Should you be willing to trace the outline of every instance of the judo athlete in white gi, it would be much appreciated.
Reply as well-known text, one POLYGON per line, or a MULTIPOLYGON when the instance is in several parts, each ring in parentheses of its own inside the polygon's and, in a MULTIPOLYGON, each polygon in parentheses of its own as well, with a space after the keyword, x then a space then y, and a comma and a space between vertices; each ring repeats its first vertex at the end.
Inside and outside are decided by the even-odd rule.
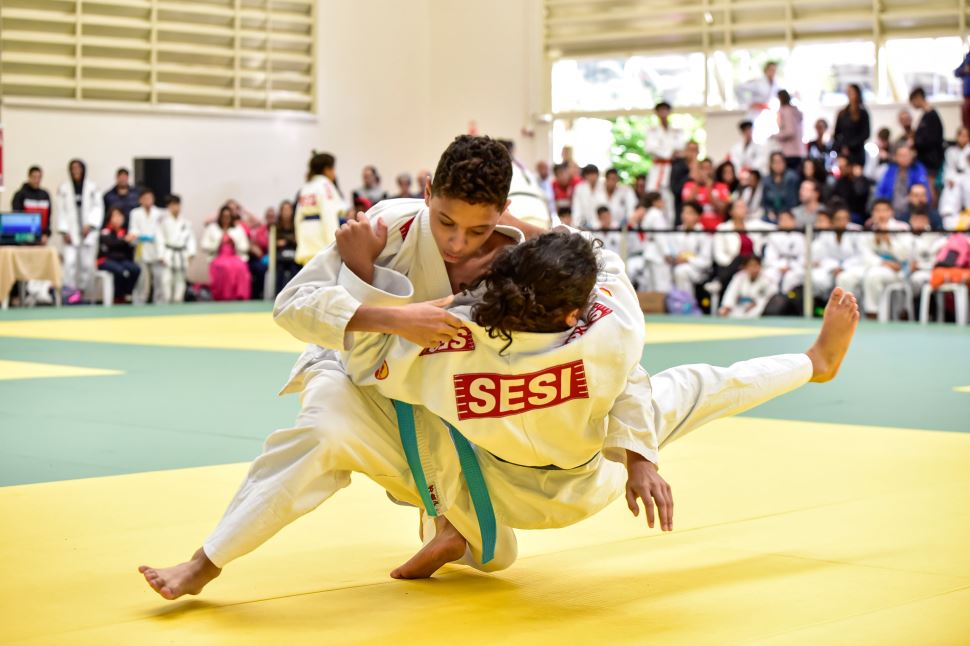
POLYGON ((86 166, 81 160, 75 159, 69 163, 70 179, 60 186, 54 204, 53 221, 57 232, 61 234, 64 269, 63 283, 65 287, 82 291, 89 288, 94 274, 99 242, 99 233, 103 225, 104 211, 102 196, 93 181, 86 177, 86 166))
MULTIPOLYGON (((424 348, 461 339, 461 320, 427 300, 451 295, 481 276, 497 252, 522 234, 510 228, 497 229, 512 175, 507 150, 486 137, 461 136, 442 155, 426 200, 394 200, 383 202, 369 213, 376 229, 358 226, 351 230, 366 236, 352 245, 367 248, 375 265, 404 273, 413 285, 413 302, 407 305, 364 305, 350 294, 335 246, 318 254, 278 297, 275 310, 276 322, 310 345, 296 365, 284 392, 301 392, 302 411, 294 427, 273 433, 216 529, 188 562, 169 568, 139 567, 150 586, 166 599, 197 593, 229 562, 258 547, 278 531, 349 483, 352 470, 369 475, 399 500, 412 501, 419 495, 402 449, 396 412, 391 401, 369 388, 360 388, 350 381, 335 349, 343 350, 358 332, 379 332, 399 335, 424 348)), ((662 398, 651 396, 651 381, 641 367, 635 368, 611 410, 603 447, 627 451, 628 473, 647 503, 666 507, 665 482, 657 475, 651 440, 765 400, 782 383, 788 390, 810 380, 831 380, 847 350, 855 324, 847 310, 838 309, 840 326, 828 326, 807 355, 790 355, 746 362, 725 369, 690 365, 669 371, 662 398)), ((396 572, 397 577, 420 576, 435 555, 425 551, 396 572)), ((486 570, 505 568, 515 553, 496 554, 486 565, 472 548, 469 561, 486 570)), ((373 266, 350 269, 368 284, 373 266)))
POLYGON ((703 228, 699 223, 702 207, 696 202, 684 203, 681 214, 682 221, 677 233, 663 235, 662 241, 672 273, 674 288, 694 295, 694 286, 705 281, 710 274, 712 266, 712 236, 704 232, 703 228))
POLYGON ((796 223, 794 216, 790 212, 786 211, 779 214, 778 230, 767 235, 763 253, 763 269, 766 276, 776 287, 777 291, 783 294, 790 292, 803 284, 805 268, 805 234, 794 230, 796 223))
POLYGON ((915 235, 913 236, 910 281, 914 294, 919 294, 923 287, 930 281, 937 256, 947 240, 946 235, 942 233, 930 231, 930 221, 928 215, 925 211, 914 211, 910 218, 910 225, 915 235))
POLYGON ((294 221, 296 230, 297 246, 295 260, 299 265, 305 265, 317 254, 333 243, 335 233, 341 222, 346 216, 349 206, 336 184, 335 159, 332 155, 325 153, 314 153, 308 164, 307 181, 299 192, 294 221))
POLYGON ((664 199, 665 209, 669 227, 674 221, 674 197, 670 190, 672 165, 675 155, 685 148, 687 138, 683 130, 673 127, 668 120, 672 109, 668 103, 662 102, 655 105, 655 112, 659 120, 659 124, 648 128, 644 139, 645 151, 651 156, 652 164, 647 180, 647 190, 659 192, 664 199))
POLYGON ((816 220, 817 236, 813 242, 812 251, 813 264, 812 275, 813 292, 816 296, 825 297, 837 286, 861 298, 861 282, 864 275, 865 266, 861 248, 862 235, 853 233, 846 234, 845 231, 861 231, 862 227, 852 222, 850 210, 844 204, 836 207, 831 217, 821 212, 816 220))
POLYGON ((865 267, 863 282, 863 308, 867 318, 873 319, 877 317, 879 301, 883 292, 890 284, 907 279, 909 273, 913 241, 909 225, 894 219, 891 202, 887 200, 877 200, 872 208, 873 231, 862 236, 861 246, 865 267))
POLYGON ((756 256, 748 256, 743 262, 740 269, 732 278, 725 292, 718 315, 733 318, 757 318, 761 316, 770 298, 778 292, 777 285, 767 273, 763 271, 760 259, 756 256))
POLYGON ((155 197, 152 189, 146 187, 141 189, 139 196, 139 205, 130 212, 130 232, 138 238, 135 259, 141 270, 132 298, 134 304, 146 304, 151 293, 154 302, 160 302, 161 293, 160 286, 162 282, 164 268, 161 264, 157 239, 158 225, 165 213, 155 205, 155 197))
POLYGON ((157 253, 161 265, 160 280, 157 286, 158 296, 157 302, 164 303, 172 302, 177 303, 183 302, 186 289, 186 277, 189 264, 197 252, 196 240, 190 223, 180 216, 181 208, 181 198, 175 194, 168 197, 167 210, 158 223, 156 239, 157 253))

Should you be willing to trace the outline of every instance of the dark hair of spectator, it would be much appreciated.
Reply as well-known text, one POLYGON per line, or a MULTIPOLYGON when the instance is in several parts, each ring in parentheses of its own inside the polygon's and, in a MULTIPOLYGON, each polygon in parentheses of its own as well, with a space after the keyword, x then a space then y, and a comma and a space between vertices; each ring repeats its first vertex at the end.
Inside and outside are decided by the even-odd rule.
POLYGON ((35 172, 42 172, 42 171, 41 167, 40 167, 36 165, 30 167, 28 171, 28 175, 32 174, 35 172))
POLYGON ((742 269, 754 264, 758 264, 760 266, 762 262, 760 257, 757 255, 751 255, 743 258, 741 262, 742 269))
POLYGON ((325 171, 335 166, 335 157, 328 153, 320 153, 314 152, 308 164, 307 181, 313 177, 319 175, 323 175, 325 171))
POLYGON ((473 307, 471 314, 474 321, 486 329, 491 337, 507 341, 503 351, 511 345, 514 332, 559 332, 569 329, 564 319, 574 310, 583 310, 588 306, 600 267, 595 250, 599 243, 590 241, 579 235, 563 232, 550 232, 518 245, 509 246, 499 253, 486 273, 470 289, 483 285, 485 289, 480 302, 473 307))
POLYGON ((586 177, 592 174, 599 174, 599 170, 597 166, 593 164, 590 164, 583 167, 581 173, 582 177, 586 177))
POLYGON ((884 198, 879 198, 874 201, 871 208, 871 211, 874 211, 877 206, 882 205, 888 206, 891 210, 893 207, 891 200, 884 198))
POLYGON ((738 126, 738 130, 742 132, 753 129, 753 121, 745 119, 739 122, 738 126))
POLYGON ((217 223, 220 228, 223 227, 223 216, 226 215, 228 216, 228 227, 233 225, 234 214, 232 209, 227 205, 223 205, 220 209, 219 213, 217 217, 217 223))
POLYGON ((749 169, 748 173, 749 177, 751 177, 758 181, 759 184, 762 178, 762 174, 759 170, 755 169, 749 169))
POLYGON ((665 109, 669 111, 673 109, 672 108, 671 106, 668 102, 664 101, 662 101, 656 104, 654 109, 655 111, 659 111, 661 109, 665 109))
POLYGON ((912 100, 915 98, 919 98, 925 100, 926 96, 924 89, 921 87, 916 87, 910 92, 909 99, 912 100))
POLYGON ((147 194, 154 196, 154 192, 152 188, 148 186, 141 186, 139 189, 139 198, 147 194))
POLYGON ((717 165, 714 175, 714 181, 728 185, 729 189, 732 191, 736 188, 739 182, 733 163, 727 160, 717 165), (730 181, 726 180, 724 176, 726 171, 729 166, 733 174, 733 179, 730 181))
POLYGON ((502 144, 486 136, 459 135, 449 146, 440 157, 433 179, 431 195, 460 200, 470 204, 487 204, 503 210, 507 201, 512 175, 512 164, 509 152, 502 144))
POLYGON ((127 168, 123 167, 119 167, 116 172, 116 176, 124 174, 124 175, 128 175, 130 174, 127 168))
POLYGON ((601 215, 605 212, 606 214, 610 213, 609 207, 605 206, 606 205, 602 205, 597 208, 597 215, 601 215))
POLYGON ((695 200, 691 200, 683 203, 681 213, 683 213, 683 210, 688 208, 692 210, 699 216, 703 213, 703 207, 701 203, 695 200))
POLYGON ((181 199, 179 195, 175 194, 170 194, 166 200, 166 205, 173 204, 181 204, 181 199))
POLYGON ((645 173, 638 173, 634 178, 638 181, 642 180, 646 181, 648 177, 649 176, 645 173))
POLYGON ((877 130, 877 138, 882 140, 887 141, 891 138, 891 133, 890 128, 884 127, 877 130))
POLYGON ((610 168, 605 172, 605 176, 607 177, 614 176, 618 176, 619 172, 614 168, 610 168))
POLYGON ((649 208, 653 207, 662 199, 662 195, 658 192, 652 191, 645 194, 640 205, 645 208, 649 208))
POLYGON ((791 105, 791 97, 790 93, 786 90, 780 90, 777 94, 779 101, 782 106, 791 105))

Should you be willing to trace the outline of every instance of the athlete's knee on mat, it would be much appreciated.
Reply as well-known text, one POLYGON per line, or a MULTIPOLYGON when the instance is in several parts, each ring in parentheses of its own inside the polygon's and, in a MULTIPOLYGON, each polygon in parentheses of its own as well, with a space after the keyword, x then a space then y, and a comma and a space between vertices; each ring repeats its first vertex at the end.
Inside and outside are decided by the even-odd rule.
POLYGON ((464 556, 460 562, 482 572, 491 573, 501 571, 510 567, 517 559, 517 542, 513 539, 512 541, 496 548, 496 552, 492 560, 485 564, 481 563, 481 553, 468 547, 464 556))

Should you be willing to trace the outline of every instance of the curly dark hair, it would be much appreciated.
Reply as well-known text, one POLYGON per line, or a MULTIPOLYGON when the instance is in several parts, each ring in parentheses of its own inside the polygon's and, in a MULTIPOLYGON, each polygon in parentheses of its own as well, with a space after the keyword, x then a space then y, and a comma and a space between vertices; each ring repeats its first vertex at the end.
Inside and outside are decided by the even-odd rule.
POLYGON ((507 341, 503 351, 511 345, 513 332, 560 332, 569 328, 564 319, 574 310, 584 310, 589 303, 600 267, 595 250, 601 243, 589 240, 581 235, 565 232, 549 232, 521 244, 507 247, 498 254, 488 270, 470 289, 485 285, 485 291, 480 301, 471 309, 472 320, 486 329, 492 338, 501 338, 507 341))
POLYGON ((460 135, 452 142, 440 157, 433 179, 431 191, 432 195, 456 199, 472 204, 489 204, 503 210, 507 199, 512 177, 512 164, 509 152, 501 143, 486 136, 460 135))

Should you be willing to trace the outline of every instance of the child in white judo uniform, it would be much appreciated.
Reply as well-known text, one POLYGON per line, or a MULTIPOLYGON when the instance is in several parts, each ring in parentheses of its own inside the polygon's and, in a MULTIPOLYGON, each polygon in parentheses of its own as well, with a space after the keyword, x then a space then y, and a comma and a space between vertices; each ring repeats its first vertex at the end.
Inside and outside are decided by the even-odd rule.
POLYGON ((863 306, 866 318, 876 319, 880 300, 884 291, 890 284, 907 279, 911 269, 910 265, 913 241, 909 225, 894 219, 891 201, 887 200, 876 200, 872 208, 873 231, 864 235, 860 244, 866 268, 863 278, 863 306))
POLYGON ((733 276, 724 295, 719 312, 720 316, 735 318, 760 318, 770 298, 778 293, 778 287, 774 280, 762 270, 761 260, 756 256, 749 256, 742 261, 741 269, 733 276))
POLYGON ((183 303, 186 288, 186 278, 189 265, 197 252, 197 245, 191 224, 181 217, 181 198, 176 195, 169 195, 167 209, 158 222, 156 239, 157 253, 161 268, 157 303, 183 303))
MULTIPOLYGON (((405 306, 364 305, 340 282, 341 258, 334 246, 318 254, 278 296, 274 313, 278 323, 310 346, 298 361, 283 392, 301 392, 301 412, 294 426, 272 434, 216 529, 188 562, 167 569, 139 568, 151 587, 167 600, 199 592, 228 563, 261 545, 280 529, 349 484, 351 471, 368 474, 398 499, 407 500, 417 492, 402 452, 393 402, 373 390, 352 384, 334 349, 344 349, 356 332, 394 333, 426 348, 459 339, 463 327, 459 319, 429 300, 450 296, 482 275, 497 252, 522 235, 517 230, 498 227, 511 179, 511 163, 506 148, 486 137, 461 136, 444 152, 424 200, 387 200, 371 210, 372 238, 364 241, 378 265, 405 274, 414 287, 413 302, 405 306)), ((697 365, 674 368, 651 380, 639 366, 628 376, 626 387, 611 409, 603 447, 633 452, 645 459, 634 466, 638 486, 652 495, 666 485, 649 459, 656 451, 656 437, 671 435, 675 430, 695 427, 750 402, 762 402, 769 384, 830 380, 848 347, 851 331, 837 330, 824 334, 808 354, 760 359, 724 368, 697 365)), ((477 566, 493 570, 510 565, 514 551, 477 566)), ((416 567, 399 574, 407 576, 421 568, 416 567)))
POLYGON ((779 213, 778 230, 767 235, 763 253, 764 274, 775 284, 780 293, 787 294, 803 284, 805 268, 805 234, 795 230, 796 222, 794 215, 789 210, 779 213))
POLYGON ((862 227, 852 222, 850 209, 843 203, 836 206, 830 218, 827 214, 820 213, 816 221, 818 233, 812 244, 812 283, 814 295, 823 297, 827 297, 837 284, 843 289, 855 294, 861 294, 861 283, 865 267, 860 244, 862 239, 860 234, 846 232, 861 231, 862 227))

